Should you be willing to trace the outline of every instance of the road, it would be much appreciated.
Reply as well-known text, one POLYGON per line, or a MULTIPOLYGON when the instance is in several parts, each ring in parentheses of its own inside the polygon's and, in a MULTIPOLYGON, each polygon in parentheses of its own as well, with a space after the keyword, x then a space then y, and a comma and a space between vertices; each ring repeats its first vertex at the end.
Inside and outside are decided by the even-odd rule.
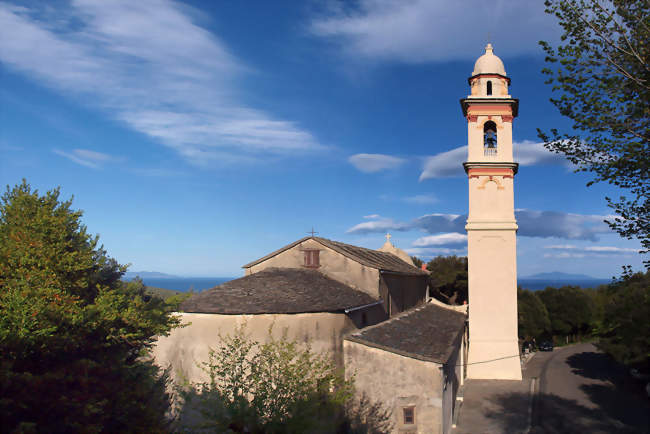
POLYGON ((531 433, 650 433, 650 400, 646 397, 642 386, 629 377, 625 372, 592 344, 577 344, 546 353, 540 352, 528 362, 524 372, 525 378, 536 378, 536 393, 533 401, 532 424, 531 433))

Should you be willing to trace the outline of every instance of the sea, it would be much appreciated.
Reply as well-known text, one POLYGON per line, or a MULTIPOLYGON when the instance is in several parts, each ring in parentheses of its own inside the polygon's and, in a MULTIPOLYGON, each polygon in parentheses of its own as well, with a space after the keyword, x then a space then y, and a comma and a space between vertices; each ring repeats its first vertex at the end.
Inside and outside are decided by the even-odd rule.
MULTIPOLYGON (((145 277, 143 280, 145 285, 154 287, 167 289, 184 292, 192 290, 197 292, 212 288, 222 283, 238 278, 236 277, 162 277, 145 277)), ((520 279, 518 283, 522 288, 535 291, 551 287, 557 288, 568 285, 577 286, 584 288, 595 288, 601 285, 611 283, 611 279, 566 280, 526 279, 520 279)))
POLYGON ((611 283, 612 279, 596 279, 574 280, 557 280, 535 279, 518 279, 518 285, 525 289, 534 290, 532 291, 542 290, 548 287, 558 288, 569 285, 574 286, 578 286, 582 288, 595 288, 599 286, 611 283))
MULTIPOLYGON (((236 279, 236 277, 193 277, 183 278, 179 277, 161 278, 150 278, 144 277, 143 281, 146 286, 154 287, 178 291, 185 292, 192 290, 198 292, 212 288, 218 285, 231 280, 236 279)), ((125 280, 131 280, 126 278, 125 278, 125 280)))

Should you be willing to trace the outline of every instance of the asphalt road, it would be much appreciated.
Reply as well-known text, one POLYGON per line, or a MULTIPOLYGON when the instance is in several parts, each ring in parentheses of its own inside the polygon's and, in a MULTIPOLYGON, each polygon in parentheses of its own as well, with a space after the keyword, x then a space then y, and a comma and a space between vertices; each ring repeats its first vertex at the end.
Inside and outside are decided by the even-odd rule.
POLYGON ((577 344, 546 353, 540 352, 528 362, 523 375, 528 378, 537 378, 537 392, 533 401, 532 424, 531 433, 650 433, 650 401, 646 396, 643 386, 627 375, 622 368, 591 344, 577 344))

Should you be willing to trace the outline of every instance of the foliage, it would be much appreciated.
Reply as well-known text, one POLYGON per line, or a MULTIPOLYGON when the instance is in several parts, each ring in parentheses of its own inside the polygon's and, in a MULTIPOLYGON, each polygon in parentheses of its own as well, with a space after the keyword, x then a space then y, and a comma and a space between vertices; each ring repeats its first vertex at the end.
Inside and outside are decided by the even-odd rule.
POLYGON ((533 338, 538 339, 550 333, 551 329, 551 325, 548 312, 545 306, 535 292, 528 290, 518 288, 517 292, 518 300, 518 325, 519 337, 528 340, 533 338))
POLYGON ((546 59, 552 66, 542 71, 549 76, 548 82, 561 96, 550 99, 561 113, 572 120, 575 134, 562 134, 551 128, 550 135, 537 130, 548 149, 563 154, 582 171, 594 173, 594 180, 587 185, 603 181, 628 190, 632 198, 623 196, 616 200, 605 198, 618 216, 607 223, 621 235, 629 239, 637 237, 647 253, 650 248, 650 43, 650 3, 646 0, 546 0, 546 12, 555 16, 563 30, 562 43, 555 48, 546 42, 540 42, 547 55, 546 59))
POLYGON ((556 336, 560 336, 567 337, 571 336, 575 337, 589 333, 591 327, 593 311, 593 303, 591 297, 583 290, 576 286, 565 286, 560 288, 547 288, 542 291, 538 291, 537 295, 544 305, 548 313, 551 327, 551 333, 556 336))
POLYGON ((421 268, 424 263, 421 259, 415 256, 411 256, 411 260, 413 261, 415 267, 416 266, 417 268, 421 268))
POLYGON ((626 273, 622 279, 609 286, 606 291, 609 301, 605 307, 605 312, 602 324, 598 331, 601 348, 622 363, 641 366, 650 371, 650 310, 650 270, 643 273, 626 273))
POLYGON ((427 263, 427 269, 430 273, 430 286, 433 291, 432 295, 444 302, 451 304, 462 304, 468 300, 468 263, 466 257, 459 257, 455 256, 439 256, 427 263))
POLYGON ((179 392, 183 401, 178 421, 180 429, 188 429, 192 431, 268 433, 293 432, 384 432, 390 430, 389 414, 378 404, 371 404, 365 396, 358 400, 354 399, 353 383, 345 378, 328 355, 314 353, 308 345, 301 347, 299 343, 286 339, 286 332, 281 339, 274 338, 270 329, 267 342, 262 343, 251 339, 242 325, 233 335, 220 336, 221 346, 210 350, 208 361, 200 365, 208 377, 207 381, 191 385, 179 392))
POLYGON ((126 268, 108 256, 96 237, 90 236, 81 221, 82 211, 71 210, 71 200, 60 201, 58 188, 41 196, 23 180, 22 184, 7 189, 0 202, 0 418, 3 432, 32 430, 54 432, 82 431, 86 432, 159 431, 166 429, 165 412, 169 405, 165 390, 166 377, 145 356, 155 337, 169 332, 179 321, 169 314, 174 307, 146 293, 141 281, 123 283, 120 279, 126 268))

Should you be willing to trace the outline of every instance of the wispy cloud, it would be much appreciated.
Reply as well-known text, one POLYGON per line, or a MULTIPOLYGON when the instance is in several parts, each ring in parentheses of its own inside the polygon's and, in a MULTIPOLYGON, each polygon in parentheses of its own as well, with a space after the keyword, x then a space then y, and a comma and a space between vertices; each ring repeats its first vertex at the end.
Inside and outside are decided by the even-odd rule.
POLYGON ((198 164, 220 164, 255 160, 266 155, 292 155, 324 148, 312 135, 291 121, 276 119, 267 113, 248 106, 237 92, 241 85, 241 78, 248 73, 248 68, 232 54, 219 38, 196 23, 188 7, 167 0, 94 2, 89 0, 76 0, 67 8, 50 8, 41 4, 27 8, 0 3, 0 61, 17 71, 60 92, 101 108, 130 127, 172 148, 189 161, 198 164))
POLYGON ((435 247, 428 247, 424 248, 416 247, 404 249, 408 254, 420 257, 421 259, 430 258, 435 256, 446 255, 466 255, 466 248, 457 248, 435 247))
POLYGON ((431 194, 419 194, 421 195, 416 195, 403 198, 403 201, 408 203, 417 204, 432 204, 438 202, 438 198, 431 194))
POLYGON ((463 246, 467 244, 467 235, 458 233, 444 233, 442 234, 434 235, 418 238, 411 244, 415 247, 432 247, 437 246, 454 247, 458 247, 463 246))
POLYGON ((624 248, 612 246, 587 246, 565 245, 550 245, 548 246, 544 246, 545 249, 552 250, 552 253, 545 253, 543 256, 547 258, 573 258, 596 257, 607 257, 623 255, 632 255, 639 254, 640 250, 632 248, 624 248))
POLYGON ((402 158, 392 156, 383 154, 368 154, 363 153, 350 156, 348 160, 354 167, 363 172, 370 173, 378 172, 384 170, 396 169, 402 165, 406 160, 402 158))
POLYGON ((380 217, 380 215, 376 214, 371 214, 369 215, 363 216, 364 219, 379 219, 380 217))
MULTIPOLYGON (((519 209, 515 213, 519 228, 518 235, 523 236, 542 238, 559 238, 564 239, 597 241, 601 234, 611 233, 611 229, 602 221, 608 216, 596 215, 588 215, 550 211, 542 211, 519 209)), ((432 234, 445 233, 451 233, 464 234, 467 216, 463 215, 434 213, 425 215, 406 222, 402 222, 383 217, 378 219, 360 223, 348 229, 347 233, 382 233, 386 231, 421 231, 432 234)))
POLYGON ((106 163, 114 161, 119 161, 120 159, 107 154, 85 149, 74 149, 69 152, 63 151, 59 149, 53 149, 52 152, 68 159, 78 164, 95 169, 106 163))
POLYGON ((505 1, 484 2, 477 0, 464 1, 426 0, 401 1, 397 0, 361 0, 337 9, 332 9, 313 20, 310 27, 313 34, 330 40, 352 59, 365 59, 414 63, 471 58, 479 55, 482 47, 476 44, 489 38, 498 53, 513 56, 540 52, 537 42, 541 39, 553 40, 559 36, 557 26, 551 24, 553 20, 543 12, 544 8, 543 2, 505 1))
MULTIPOLYGON (((461 164, 467 159, 467 146, 462 146, 457 148, 447 151, 425 158, 422 172, 419 178, 420 181, 433 178, 458 177, 465 175, 461 164)), ((513 146, 514 160, 523 166, 542 165, 547 165, 551 164, 560 165, 567 165, 569 164, 565 158, 546 149, 541 142, 536 142, 525 140, 520 142, 514 142, 513 146)))

